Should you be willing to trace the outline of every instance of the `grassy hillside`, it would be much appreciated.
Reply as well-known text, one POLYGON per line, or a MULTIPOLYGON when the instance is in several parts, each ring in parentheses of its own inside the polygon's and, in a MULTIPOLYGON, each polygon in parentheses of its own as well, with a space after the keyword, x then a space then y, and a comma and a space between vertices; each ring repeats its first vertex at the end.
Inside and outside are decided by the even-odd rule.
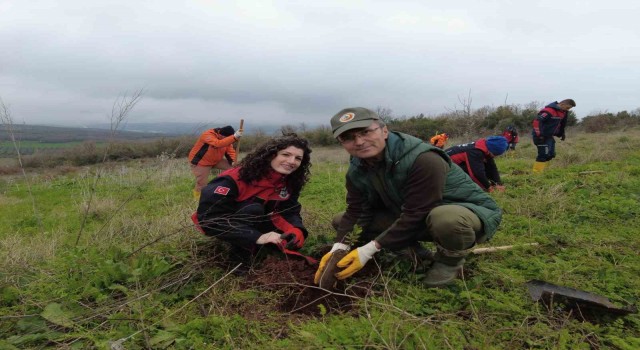
MULTIPOLYGON (((622 133, 572 134, 557 145, 558 157, 541 177, 530 173, 536 150, 525 137, 517 151, 497 159, 507 189, 505 193, 491 193, 505 211, 503 223, 493 240, 481 246, 540 244, 534 247, 521 246, 507 251, 470 256, 462 278, 446 289, 423 289, 408 263, 393 254, 380 254, 342 287, 341 293, 330 295, 311 284, 314 267, 273 254, 245 276, 236 276, 226 258, 227 246, 197 234, 188 218, 197 205, 191 196, 192 180, 185 160, 163 157, 87 167, 66 167, 27 172, 28 179, 14 175, 0 177, 0 294, 0 348, 63 348, 162 349, 276 348, 517 349, 640 349, 640 315, 617 317, 602 312, 593 316, 587 309, 568 311, 557 302, 550 308, 531 300, 524 283, 534 278, 603 295, 619 306, 640 303, 640 130, 622 133)), ((313 149, 312 181, 305 187, 302 197, 304 219, 311 234, 303 251, 317 257, 334 236, 329 224, 332 216, 344 208, 344 178, 348 156, 339 148, 313 149)))

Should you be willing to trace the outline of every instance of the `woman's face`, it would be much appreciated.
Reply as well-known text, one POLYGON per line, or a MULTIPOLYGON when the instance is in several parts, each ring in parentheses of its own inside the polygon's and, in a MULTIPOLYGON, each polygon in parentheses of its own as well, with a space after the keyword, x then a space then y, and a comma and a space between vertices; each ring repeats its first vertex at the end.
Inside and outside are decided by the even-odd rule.
POLYGON ((279 151, 276 156, 272 159, 271 163, 271 167, 277 172, 281 174, 286 175, 290 174, 296 170, 301 164, 303 158, 304 152, 303 150, 294 146, 290 146, 286 148, 279 151))

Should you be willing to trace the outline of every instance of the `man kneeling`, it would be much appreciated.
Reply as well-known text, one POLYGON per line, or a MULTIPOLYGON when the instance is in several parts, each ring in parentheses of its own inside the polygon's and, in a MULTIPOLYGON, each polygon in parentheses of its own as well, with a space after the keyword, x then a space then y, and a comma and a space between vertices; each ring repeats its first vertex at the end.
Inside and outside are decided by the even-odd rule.
POLYGON ((361 269, 380 249, 400 250, 419 246, 421 241, 433 241, 437 248, 433 263, 422 280, 426 287, 438 287, 452 282, 458 274, 471 247, 487 240, 494 235, 501 220, 501 211, 494 200, 471 180, 457 165, 453 164, 444 151, 410 135, 389 131, 384 123, 374 111, 359 107, 343 109, 331 119, 333 135, 351 156, 350 164, 346 177, 347 199, 347 210, 334 218, 334 226, 337 232, 336 242, 329 253, 323 256, 315 276, 315 283, 319 283, 330 256, 338 249, 349 250, 344 238, 357 225, 363 227, 360 240, 368 243, 350 251, 336 266, 344 269, 336 274, 337 279, 348 278, 361 269))

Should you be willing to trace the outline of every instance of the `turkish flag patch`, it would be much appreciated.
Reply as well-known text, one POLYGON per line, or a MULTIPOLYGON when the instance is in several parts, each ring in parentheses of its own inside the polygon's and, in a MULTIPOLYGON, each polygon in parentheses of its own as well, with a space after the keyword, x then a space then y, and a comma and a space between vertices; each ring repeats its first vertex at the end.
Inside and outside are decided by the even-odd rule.
POLYGON ((218 186, 214 191, 215 194, 225 195, 225 196, 229 193, 230 189, 230 188, 222 186, 218 186))

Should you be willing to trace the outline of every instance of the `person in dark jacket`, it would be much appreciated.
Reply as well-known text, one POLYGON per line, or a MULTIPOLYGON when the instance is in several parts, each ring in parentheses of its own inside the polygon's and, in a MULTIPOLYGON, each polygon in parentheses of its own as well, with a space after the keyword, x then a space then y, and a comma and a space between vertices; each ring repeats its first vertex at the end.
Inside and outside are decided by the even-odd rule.
POLYGON ((192 148, 188 156, 191 170, 195 178, 195 186, 193 193, 195 198, 199 199, 202 188, 207 184, 210 172, 214 168, 224 170, 231 168, 232 164, 237 161, 237 156, 233 144, 243 135, 243 130, 235 131, 232 126, 227 126, 207 130, 202 133, 192 148))
POLYGON ((509 147, 510 150, 515 150, 516 146, 516 144, 519 142, 519 138, 517 130, 515 126, 511 125, 509 125, 504 131, 502 135, 507 140, 509 147))
POLYGON ((222 173, 203 188, 198 208, 192 219, 196 225, 204 234, 218 238, 232 244, 241 255, 252 256, 260 245, 272 244, 284 251, 286 244, 286 249, 297 250, 302 247, 308 234, 300 214, 301 206, 298 200, 301 190, 309 179, 310 157, 311 150, 306 140, 292 134, 269 140, 247 155, 238 165, 222 173))
POLYGON ((565 99, 558 103, 557 101, 549 104, 539 112, 533 123, 532 135, 533 141, 537 148, 538 153, 533 168, 533 173, 539 173, 543 171, 547 165, 549 161, 555 157, 555 140, 553 136, 560 137, 561 141, 565 141, 565 129, 567 121, 568 112, 571 108, 576 106, 575 100, 570 99, 565 99))
POLYGON ((501 155, 508 149, 508 144, 506 139, 502 136, 491 136, 486 138, 482 138, 474 142, 454 146, 444 150, 454 163, 461 167, 471 178, 476 183, 484 190, 488 192, 495 190, 503 191, 504 187, 501 181, 500 176, 494 157, 501 155))
POLYGON ((433 262, 422 279, 423 284, 428 287, 442 286, 453 281, 461 269, 470 248, 489 239, 494 235, 501 220, 502 213, 494 200, 477 186, 458 166, 454 165, 444 151, 415 137, 402 133, 390 131, 376 113, 367 108, 345 108, 330 119, 333 135, 351 156, 346 178, 347 200, 346 211, 335 216, 332 223, 337 232, 335 243, 329 252, 323 256, 314 279, 316 284, 324 279, 323 274, 332 255, 339 250, 349 250, 351 243, 363 244, 352 250, 337 263, 337 267, 343 269, 334 276, 339 279, 348 278, 361 269, 381 248, 398 251, 421 246, 420 242, 427 241, 434 242, 437 248, 433 262), (356 225, 362 228, 357 242, 350 242, 351 233, 356 225))

